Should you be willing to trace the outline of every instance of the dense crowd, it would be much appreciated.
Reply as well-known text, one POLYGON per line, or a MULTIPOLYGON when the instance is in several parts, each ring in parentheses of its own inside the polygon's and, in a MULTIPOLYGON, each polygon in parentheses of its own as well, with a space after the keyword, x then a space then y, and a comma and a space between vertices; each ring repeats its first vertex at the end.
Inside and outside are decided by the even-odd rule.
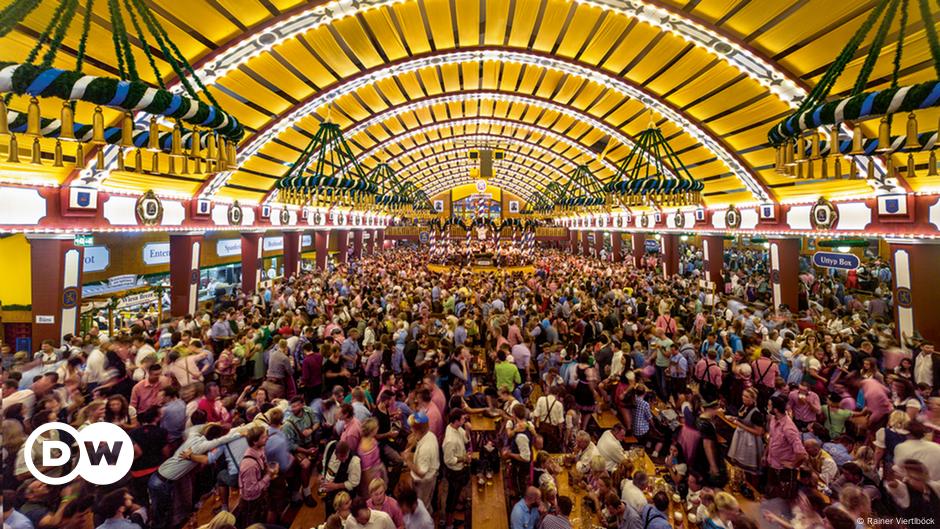
MULTIPOLYGON (((663 277, 662 271, 547 250, 535 252, 533 274, 475 274, 459 268, 443 273, 429 272, 426 251, 396 248, 322 272, 293 277, 249 295, 236 294, 196 314, 161 323, 142 315, 112 337, 93 329, 58 343, 46 342, 32 355, 3 348, 3 528, 161 529, 181 527, 201 508, 219 511, 203 528, 289 527, 300 510, 324 507, 326 529, 448 529, 471 525, 470 487, 505 487, 510 529, 571 529, 575 514, 588 511, 592 525, 621 529, 714 528, 778 527, 852 529, 878 525, 876 517, 903 517, 913 527, 940 514, 940 398, 935 395, 940 371, 933 345, 911 337, 902 345, 894 338, 890 307, 860 297, 837 308, 770 307, 735 290, 711 294, 692 276, 663 277), (97 486, 80 481, 54 487, 33 479, 24 462, 60 435, 52 429, 24 455, 24 439, 31 431, 55 420, 81 428, 104 420, 126 429, 135 445, 131 472, 115 485, 97 486), (475 418, 496 422, 494 432, 472 431, 475 418), (609 428, 598 427, 603 415, 615 417, 609 428)), ((729 271, 747 284, 747 267, 729 271)), ((64 468, 41 468, 48 475, 62 474, 64 468)))

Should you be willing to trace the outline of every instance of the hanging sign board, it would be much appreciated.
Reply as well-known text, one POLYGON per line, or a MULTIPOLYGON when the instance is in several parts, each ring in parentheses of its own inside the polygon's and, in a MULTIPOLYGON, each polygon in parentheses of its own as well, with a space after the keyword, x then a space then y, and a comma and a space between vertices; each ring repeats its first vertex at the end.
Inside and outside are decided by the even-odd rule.
POLYGON ((852 254, 829 252, 817 252, 813 254, 813 264, 819 267, 846 270, 856 270, 860 265, 860 261, 858 257, 852 254))

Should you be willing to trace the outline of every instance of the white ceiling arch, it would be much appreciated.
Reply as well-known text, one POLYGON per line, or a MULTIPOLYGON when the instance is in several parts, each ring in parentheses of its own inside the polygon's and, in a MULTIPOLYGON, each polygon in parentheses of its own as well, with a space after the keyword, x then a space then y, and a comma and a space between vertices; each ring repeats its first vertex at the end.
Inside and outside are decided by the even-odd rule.
MULTIPOLYGON (((279 116, 277 120, 241 148, 238 154, 238 162, 242 163, 261 150, 263 146, 297 123, 300 119, 313 114, 319 109, 345 94, 398 75, 440 65, 485 62, 505 62, 522 64, 554 70, 579 78, 587 79, 623 96, 637 100, 674 124, 699 142, 735 174, 756 199, 769 202, 770 196, 755 174, 747 167, 711 133, 700 128, 682 113, 652 94, 617 77, 591 68, 577 61, 525 51, 505 49, 478 49, 472 50, 436 52, 384 66, 342 82, 330 89, 323 91, 291 112, 279 116)), ((202 192, 203 197, 212 196, 221 189, 233 172, 219 172, 202 192)))
MULTIPOLYGON (((522 163, 507 158, 500 161, 493 178, 489 180, 509 190, 513 193, 528 200, 534 192, 537 192, 552 181, 543 174, 535 172, 539 177, 534 177, 531 173, 534 169, 522 163), (515 180, 507 179, 507 175, 511 175, 515 180)), ((474 164, 464 158, 445 158, 445 159, 422 166, 409 173, 407 179, 412 181, 431 182, 431 177, 425 177, 425 173, 433 173, 432 176, 436 176, 439 171, 448 171, 461 172, 467 176, 466 183, 472 183, 469 173, 474 164)), ((421 188, 430 196, 440 192, 433 183, 421 188)), ((442 156, 431 156, 423 160, 439 160, 442 156)), ((447 156, 454 155, 454 151, 446 151, 439 154, 447 156)))
MULTIPOLYGON (((790 74, 779 68, 775 62, 757 53, 723 32, 694 21, 684 13, 642 0, 571 0, 575 3, 593 6, 644 22, 676 36, 714 55, 765 87, 777 97, 795 108, 807 94, 790 74)), ((230 41, 197 63, 196 73, 207 85, 256 57, 268 52, 283 41, 295 38, 307 32, 349 17, 355 17, 367 11, 400 3, 404 0, 337 0, 316 6, 290 17, 273 22, 230 41)), ((181 91, 178 79, 171 86, 172 90, 181 91)))
MULTIPOLYGON (((516 120, 496 118, 474 118, 460 118, 437 122, 410 130, 404 134, 395 137, 378 144, 362 154, 358 157, 360 163, 365 163, 398 142, 455 125, 497 126, 510 127, 533 134, 540 134, 575 151, 580 155, 595 158, 596 154, 583 145, 566 136, 562 135, 541 127, 536 127, 516 120)), ((617 173, 618 167, 603 158, 600 163, 613 174, 617 173)))

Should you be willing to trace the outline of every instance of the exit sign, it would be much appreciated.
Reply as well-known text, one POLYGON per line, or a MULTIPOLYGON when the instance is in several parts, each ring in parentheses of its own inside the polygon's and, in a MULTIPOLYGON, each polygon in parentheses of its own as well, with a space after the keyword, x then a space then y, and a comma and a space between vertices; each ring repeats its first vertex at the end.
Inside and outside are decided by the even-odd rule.
POLYGON ((94 245, 94 238, 92 234, 75 234, 74 239, 74 245, 78 247, 88 247, 94 245))

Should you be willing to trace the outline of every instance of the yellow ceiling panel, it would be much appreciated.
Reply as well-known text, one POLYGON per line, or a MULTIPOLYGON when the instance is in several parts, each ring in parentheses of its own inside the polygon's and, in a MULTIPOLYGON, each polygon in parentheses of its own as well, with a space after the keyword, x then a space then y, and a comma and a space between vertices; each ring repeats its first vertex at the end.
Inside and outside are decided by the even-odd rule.
MULTIPOLYGON (((723 137, 727 133, 738 129, 748 124, 771 119, 787 110, 784 104, 769 97, 765 97, 756 102, 718 119, 708 120, 707 126, 723 137)), ((756 127, 768 131, 773 123, 767 125, 756 127)), ((740 143, 736 143, 737 148, 747 147, 740 143)))
POLYGON ((443 80, 444 90, 449 92, 454 91, 458 91, 462 88, 460 76, 461 66, 460 64, 445 64, 440 66, 441 73, 441 77, 443 80))
POLYGON ((637 83, 644 83, 646 79, 653 75, 663 67, 665 63, 677 55, 687 44, 683 39, 669 35, 663 38, 634 66, 625 74, 628 78, 633 80, 637 83))
POLYGON ((264 193, 258 193, 236 188, 224 187, 219 192, 219 196, 224 199, 237 200, 246 203, 254 203, 259 201, 264 197, 264 193))
POLYGON ((301 38, 305 40, 309 46, 320 58, 323 62, 339 75, 345 77, 353 74, 359 71, 358 67, 353 63, 337 42, 327 28, 321 27, 305 33, 301 38))
POLYGON ((388 106, 375 86, 374 84, 361 88, 357 93, 361 99, 372 113, 376 113, 388 108, 388 106))
MULTIPOLYGON (((793 46, 799 45, 806 37, 831 27, 834 21, 839 20, 856 10, 869 0, 860 0, 855 2, 833 2, 826 5, 824 15, 826 16, 821 16, 820 10, 807 5, 779 21, 771 28, 759 36, 756 43, 762 51, 772 56, 777 54, 793 46)), ((832 60, 838 52, 837 48, 827 60, 832 60)), ((865 16, 869 15, 866 11, 865 16)))
POLYGON ((484 45, 489 46, 498 45, 502 45, 506 36, 506 30, 508 21, 509 9, 511 3, 504 0, 486 0, 485 9, 485 18, 484 45))
POLYGON ((580 58, 583 61, 589 64, 597 64, 612 47, 621 40, 622 35, 631 22, 629 18, 623 16, 609 15, 604 19, 595 35, 589 42, 580 58))
POLYGON ((643 23, 639 23, 634 25, 627 38, 621 39, 615 50, 610 56, 605 63, 599 65, 600 67, 618 74, 643 50, 645 46, 659 34, 659 30, 648 24, 643 23))
POLYGON ((480 29, 480 0, 456 0, 456 15, 459 45, 462 47, 479 45, 481 40, 480 29))
POLYGON ((465 89, 472 90, 478 89, 480 85, 480 76, 478 64, 466 63, 462 63, 460 66, 465 89))
POLYGON ((515 9, 513 15, 513 23, 508 42, 511 47, 527 48, 532 35, 534 26, 539 12, 539 3, 534 0, 520 0, 515 3, 515 9))
MULTIPOLYGON (((338 98, 335 105, 344 112, 350 118, 355 121, 362 121, 370 117, 372 113, 366 108, 361 105, 358 100, 349 95, 338 98)), ((345 126, 349 124, 346 116, 342 116, 342 118, 334 113, 336 120, 341 126, 345 126)))
POLYGON ((502 66, 501 77, 499 85, 499 89, 505 91, 514 91, 518 79, 523 65, 516 63, 504 63, 502 66))
POLYGON ((306 0, 269 0, 270 3, 275 6, 278 11, 284 12, 296 7, 300 6, 302 4, 307 4, 306 0))
POLYGON ((766 94, 766 91, 761 88, 757 83, 747 78, 745 78, 733 83, 705 99, 690 107, 686 107, 686 112, 698 119, 704 119, 729 109, 736 103, 740 101, 745 101, 756 96, 766 94))
POLYGON ((282 57, 301 71, 306 78, 319 87, 326 87, 336 82, 336 78, 318 59, 313 56, 296 40, 290 40, 275 48, 282 57), (295 66, 302 65, 302 67, 295 66))
POLYGON ((532 94, 535 90, 541 78, 542 73, 542 69, 540 68, 530 66, 526 66, 523 76, 518 88, 518 92, 526 94, 532 94))
POLYGON ((489 62, 485 62, 482 67, 483 75, 482 85, 484 90, 496 90, 498 87, 498 79, 501 66, 499 63, 491 61, 489 62))
MULTIPOLYGON (((253 157, 241 166, 241 168, 249 170, 259 172, 270 175, 279 176, 283 175, 289 168, 283 164, 275 162, 258 157, 253 157)), ((294 155, 294 160, 284 160, 289 163, 293 162, 300 153, 294 155)))
POLYGON ((571 103, 571 104, 579 109, 583 109, 597 99, 605 89, 596 83, 585 83, 584 87, 571 103))
MULTIPOLYGON (((726 15, 739 4, 748 2, 751 0, 703 0, 695 4, 692 13, 696 16, 707 22, 713 23, 722 18, 726 15)), ((685 0, 666 0, 666 3, 670 4, 674 12, 681 12, 689 2, 685 0)))
POLYGON ((568 103, 575 95, 580 87, 586 84, 589 84, 587 80, 580 78, 569 76, 564 81, 559 91, 553 98, 554 101, 562 103, 568 103))
POLYGON ((681 108, 689 104, 723 85, 738 75, 737 70, 719 63, 710 68, 706 74, 701 75, 694 79, 682 84, 680 89, 669 95, 669 101, 674 105, 681 108))
POLYGON ((214 91, 213 96, 222 108, 226 111, 237 117, 240 123, 244 126, 257 130, 265 126, 270 121, 270 115, 258 111, 233 98, 221 91, 214 91))
POLYGON ((399 76, 398 79, 406 93, 413 98, 421 96, 423 92, 416 73, 410 73, 399 76))
POLYGON ((367 69, 384 63, 384 60, 372 44, 365 30, 356 17, 346 17, 337 21, 334 25, 337 30, 345 42, 359 60, 367 69))
POLYGON ((104 180, 103 185, 112 188, 133 191, 142 191, 152 189, 158 192, 189 195, 195 195, 202 185, 202 181, 193 181, 186 177, 174 178, 162 175, 154 175, 131 172, 114 171, 104 180))
POLYGON ((562 73, 555 70, 547 70, 540 84, 536 93, 538 96, 546 99, 551 98, 553 92, 555 88, 561 81, 565 74, 562 73))
POLYGON ((426 68, 419 71, 418 75, 422 82, 428 94, 431 95, 441 94, 443 91, 437 69, 435 68, 426 68))
POLYGON ((376 9, 366 10, 362 15, 376 39, 381 45, 387 57, 392 61, 403 58, 408 54, 394 24, 393 19, 393 12, 386 8, 381 9, 376 9))
MULTIPOLYGON (((565 22, 572 7, 568 0, 547 0, 544 13, 537 31, 533 47, 539 50, 551 52, 557 41, 561 30, 565 22)), ((586 29, 580 28, 569 28, 575 31, 587 31, 586 29)))
POLYGON ((449 0, 426 0, 423 4, 425 8, 424 12, 427 17, 436 49, 447 49, 455 47, 453 24, 449 0))
POLYGON ((375 85, 379 92, 389 100, 392 105, 398 105, 403 103, 409 99, 402 91, 393 79, 388 79, 384 79, 376 82, 375 85))
POLYGON ((420 8, 418 2, 401 2, 395 4, 393 7, 397 21, 404 35, 406 43, 413 54, 425 53, 431 50, 430 42, 423 23, 423 16, 420 8))
POLYGON ((658 77, 644 85, 649 90, 654 93, 663 94, 674 88, 683 84, 702 69, 715 60, 714 56, 710 54, 694 48, 686 53, 658 77))
POLYGON ((570 22, 558 48, 557 53, 562 56, 572 58, 576 56, 586 41, 590 31, 593 29, 603 12, 600 8, 587 4, 579 4, 575 9, 575 13, 570 22))
MULTIPOLYGON (((745 5, 723 24, 723 27, 737 35, 743 37, 750 35, 793 5, 786 2, 750 2, 745 5)), ((818 8, 816 13, 819 14, 818 8)))
POLYGON ((309 95, 312 90, 308 85, 294 75, 278 61, 269 55, 259 55, 250 61, 248 67, 269 82, 276 80, 272 83, 287 94, 296 99, 300 100, 309 95))

